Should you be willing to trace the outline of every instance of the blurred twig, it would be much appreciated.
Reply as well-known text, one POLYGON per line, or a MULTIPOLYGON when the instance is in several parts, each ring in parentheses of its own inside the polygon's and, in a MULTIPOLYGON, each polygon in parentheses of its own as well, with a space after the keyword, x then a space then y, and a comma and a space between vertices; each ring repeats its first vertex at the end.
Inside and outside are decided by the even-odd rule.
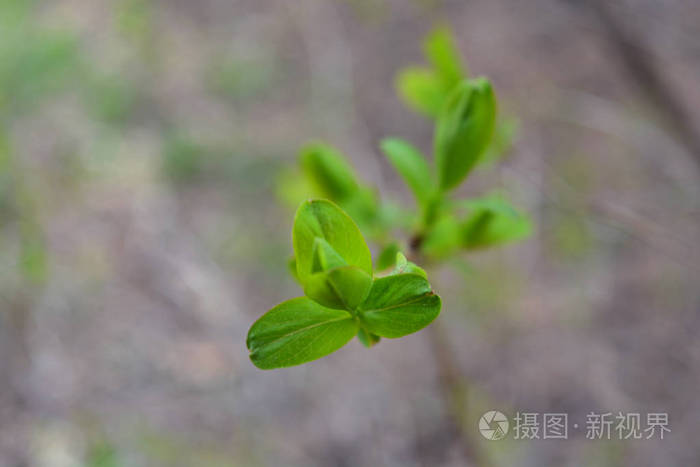
POLYGON ((700 166, 700 136, 692 124, 692 117, 688 110, 683 103, 682 97, 677 94, 673 86, 665 79, 661 70, 651 51, 642 37, 617 14, 614 1, 606 0, 591 0, 580 3, 584 8, 588 8, 591 12, 603 26, 605 34, 617 57, 616 61, 622 64, 632 80, 637 83, 647 98, 667 122, 669 127, 688 150, 694 161, 700 166))
POLYGON ((475 439, 476 425, 470 427, 466 424, 472 419, 468 403, 469 397, 469 385, 467 380, 461 373, 453 355, 447 334, 440 321, 436 321, 426 329, 437 368, 439 388, 448 418, 449 431, 455 433, 459 439, 462 455, 476 466, 485 467, 493 466, 479 444, 479 440, 475 439))
MULTIPOLYGON (((476 426, 468 426, 469 421, 473 419, 469 405, 469 383, 467 379, 461 372, 450 343, 448 334, 442 326, 441 321, 437 320, 430 325, 426 330, 436 368, 440 394, 447 417, 447 433, 453 433, 459 442, 459 447, 463 457, 473 465, 481 467, 491 467, 492 463, 479 443, 479 439, 475 438, 476 426)), ((428 264, 420 256, 420 241, 410 243, 409 257, 412 261, 416 261, 422 264, 428 264)))
POLYGON ((691 243, 675 232, 672 226, 667 226, 639 213, 620 202, 608 200, 601 197, 587 197, 574 188, 570 184, 545 162, 541 167, 525 170, 510 168, 513 172, 517 172, 519 180, 532 181, 538 193, 550 203, 562 211, 586 215, 596 223, 617 229, 634 238, 691 271, 700 272, 700 267, 697 262, 697 255, 691 243), (546 174, 548 181, 554 185, 553 189, 540 186, 542 182, 532 180, 539 179, 542 171, 546 174), (562 194, 566 195, 567 199, 576 201, 575 206, 562 202, 561 198, 562 194))
POLYGON ((556 119, 587 128, 612 137, 629 146, 641 155, 646 157, 653 168, 676 181, 676 186, 690 197, 697 197, 700 193, 700 187, 696 184, 700 177, 700 166, 696 166, 693 160, 686 158, 687 149, 663 128, 651 121, 627 112, 623 106, 609 99, 578 91, 566 90, 553 101, 564 103, 562 107, 551 113, 556 119), (667 157, 657 157, 662 153, 667 157))

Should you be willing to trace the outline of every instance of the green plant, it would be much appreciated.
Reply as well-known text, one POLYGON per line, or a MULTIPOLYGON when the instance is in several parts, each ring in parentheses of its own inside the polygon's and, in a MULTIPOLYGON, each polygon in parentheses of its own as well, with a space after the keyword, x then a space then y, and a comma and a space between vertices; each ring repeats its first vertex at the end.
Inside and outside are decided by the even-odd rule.
POLYGON ((303 363, 326 355, 343 346, 355 335, 369 347, 383 337, 400 337, 420 330, 434 320, 440 309, 440 298, 432 293, 424 270, 406 259, 401 250, 415 261, 433 264, 464 250, 475 250, 505 244, 526 237, 532 231, 531 220, 512 206, 503 194, 493 193, 470 199, 453 199, 452 193, 478 165, 495 160, 506 150, 513 133, 513 123, 497 126, 496 99, 490 82, 484 78, 467 79, 448 28, 439 28, 428 36, 424 46, 432 68, 410 68, 399 73, 397 81, 399 93, 411 107, 435 118, 435 125, 432 164, 417 147, 399 137, 381 140, 380 148, 415 197, 415 209, 408 210, 393 203, 380 200, 375 190, 359 180, 351 166, 339 151, 322 142, 309 143, 301 149, 298 169, 285 172, 280 178, 279 193, 285 202, 298 204, 301 198, 311 196, 329 199, 303 202, 297 212, 293 228, 294 258, 290 260, 290 270, 302 286, 306 296, 282 303, 268 312, 252 326, 247 341, 252 360, 259 368, 273 368, 303 363), (374 267, 361 229, 380 247, 374 267), (409 232, 404 241, 399 240, 398 231, 409 232), (383 276, 375 273, 394 267, 393 271, 383 276))
POLYGON ((396 86, 399 94, 406 104, 414 110, 428 116, 435 117, 440 113, 444 101, 457 84, 467 77, 467 70, 461 60, 451 32, 447 27, 437 27, 426 38, 423 43, 423 50, 430 66, 409 66, 399 72, 396 79, 396 86))
POLYGON ((310 200, 300 206, 295 217, 293 232, 296 276, 303 287, 305 296, 283 302, 266 313, 251 327, 247 340, 251 361, 260 368, 267 369, 298 365, 327 355, 343 346, 356 335, 366 346, 371 346, 382 337, 396 338, 418 331, 434 320, 439 313, 441 304, 439 297, 433 293, 423 271, 400 257, 401 266, 390 274, 382 277, 374 277, 370 251, 359 229, 349 216, 333 203, 326 200, 310 200))

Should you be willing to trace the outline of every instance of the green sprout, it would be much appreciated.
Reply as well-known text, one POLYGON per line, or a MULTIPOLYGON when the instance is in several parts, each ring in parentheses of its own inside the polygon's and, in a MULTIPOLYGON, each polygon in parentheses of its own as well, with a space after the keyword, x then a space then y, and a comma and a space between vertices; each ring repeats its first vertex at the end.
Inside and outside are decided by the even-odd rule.
POLYGON ((370 251, 359 229, 352 219, 335 204, 327 200, 311 200, 302 204, 296 213, 293 230, 293 242, 296 261, 296 274, 303 287, 305 296, 288 300, 274 307, 253 324, 248 334, 247 344, 252 362, 262 370, 296 365, 323 357, 339 349, 356 336, 368 347, 378 342, 380 337, 397 338, 416 332, 431 323, 440 312, 441 302, 420 270, 407 267, 407 262, 403 257, 404 266, 383 277, 374 277, 370 251))
POLYGON ((498 160, 508 148, 514 132, 512 120, 497 125, 497 103, 491 83, 485 78, 467 78, 449 29, 441 27, 429 35, 423 47, 432 67, 409 68, 400 72, 397 81, 399 94, 410 107, 435 118, 432 163, 417 147, 400 138, 385 138, 378 146, 412 193, 416 208, 409 210, 380 199, 376 190, 361 181, 340 151, 323 142, 311 142, 301 149, 298 169, 286 171, 280 178, 279 195, 289 204, 301 204, 296 213, 293 230, 294 257, 289 261, 289 270, 302 287, 305 295, 279 304, 254 323, 249 332, 247 342, 253 364, 264 369, 293 366, 323 357, 341 348, 355 336, 369 348, 382 338, 398 338, 418 331, 429 325, 439 314, 442 300, 433 292, 424 269, 407 259, 402 250, 414 261, 435 264, 459 253, 503 245, 528 237, 533 229, 531 219, 511 205, 504 195, 488 193, 476 198, 454 199, 453 193, 479 165, 498 160), (374 266, 369 248, 361 230, 380 248, 374 266), (399 231, 406 233, 403 241, 396 236, 399 231), (308 197, 321 198, 303 202, 308 197))

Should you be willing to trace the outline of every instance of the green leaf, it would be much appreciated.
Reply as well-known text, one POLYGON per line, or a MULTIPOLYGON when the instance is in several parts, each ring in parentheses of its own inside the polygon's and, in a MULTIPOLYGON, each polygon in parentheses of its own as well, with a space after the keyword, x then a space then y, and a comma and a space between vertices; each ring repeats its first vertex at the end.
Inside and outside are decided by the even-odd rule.
POLYGON ((467 74, 461 62, 452 33, 448 27, 437 27, 424 39, 423 50, 429 63, 433 67, 408 67, 402 70, 397 76, 396 85, 398 93, 407 106, 430 117, 437 117, 451 91, 467 74))
POLYGON ((397 252, 396 255, 395 262, 396 272, 402 272, 401 270, 406 268, 408 261, 405 255, 401 252, 397 252))
POLYGON ((418 149, 409 143, 403 140, 394 138, 388 138, 381 141, 381 148, 392 164, 397 171, 403 178, 412 191, 419 204, 423 205, 428 202, 435 192, 435 185, 432 178, 430 168, 425 158, 418 149))
POLYGON ((382 271, 388 269, 394 266, 396 261, 397 254, 399 251, 399 247, 397 243, 391 243, 383 248, 380 253, 376 261, 375 270, 382 271))
POLYGON ((325 239, 318 237, 314 238, 313 250, 312 273, 327 271, 334 268, 348 265, 345 261, 332 247, 325 239))
POLYGON ((443 84, 447 89, 451 89, 461 80, 465 77, 458 50, 457 49, 452 32, 449 28, 444 26, 435 28, 426 38, 423 45, 424 53, 440 78, 443 84))
POLYGON ((467 205, 471 208, 468 217, 460 225, 462 246, 467 249, 479 249, 512 242, 522 239, 530 235, 532 231, 532 223, 528 216, 520 213, 506 201, 496 196, 470 201, 467 205))
POLYGON ((442 259, 447 257, 454 253, 459 247, 462 239, 462 233, 458 219, 451 214, 444 214, 436 221, 432 227, 426 234, 421 246, 421 251, 427 256, 436 259, 442 259))
POLYGON ((358 339, 365 347, 369 348, 377 344, 381 339, 381 337, 374 334, 370 333, 365 330, 360 328, 357 334, 358 339))
POLYGON ((330 308, 346 310, 355 310, 366 297, 372 285, 372 276, 355 266, 342 266, 323 272, 312 274, 303 285, 305 295, 322 305, 330 308))
POLYGON ((379 202, 375 191, 364 186, 360 186, 358 190, 348 197, 338 201, 338 203, 354 221, 364 228, 371 229, 376 227, 378 214, 379 202))
POLYGON ((392 275, 402 274, 406 273, 410 273, 419 275, 427 279, 427 275, 426 271, 412 262, 408 261, 404 254, 400 252, 397 252, 396 257, 396 265, 394 271, 392 271, 392 275))
POLYGON ((305 363, 325 356, 342 347, 357 334, 358 328, 357 323, 348 312, 328 309, 303 296, 282 303, 271 309, 253 324, 247 336, 247 346, 250 351, 250 359, 258 368, 267 369, 286 367, 305 363))
POLYGON ((427 68, 421 67, 408 67, 399 72, 396 79, 396 86, 399 96, 408 107, 429 117, 436 117, 439 113, 446 95, 449 90, 445 88, 439 76, 433 71, 427 68))
POLYGON ((495 122, 496 104, 494 93, 489 82, 483 78, 461 82, 452 93, 442 110, 436 125, 435 138, 435 155, 440 188, 444 190, 448 190, 458 185, 468 174, 473 168, 481 155, 491 141, 495 122))
POLYGON ((336 205, 328 200, 312 200, 302 203, 295 216, 293 231, 293 243, 295 255, 297 262, 297 273, 301 283, 305 285, 313 273, 314 247, 317 243, 316 238, 321 238, 344 260, 346 265, 355 266, 372 276, 372 263, 370 251, 363 237, 358 228, 351 218, 336 205))
POLYGON ((341 153, 333 147, 319 142, 307 144, 302 150, 300 156, 300 163, 303 176, 293 172, 285 174, 278 185, 278 194, 283 200, 295 199, 299 202, 297 195, 305 189, 307 194, 303 198, 314 197, 322 197, 327 198, 336 203, 361 226, 365 229, 372 230, 378 228, 378 220, 379 202, 375 191, 359 182, 352 168, 341 153))
POLYGON ((316 188, 305 174, 301 172, 296 167, 286 169, 281 171, 276 178, 275 189, 276 196, 280 203, 292 210, 296 209, 302 202, 313 196, 322 196, 317 192, 316 188))
POLYGON ((430 200, 423 208, 422 219, 422 223, 425 228, 429 228, 433 226, 439 219, 443 214, 446 203, 445 197, 440 194, 430 199, 430 200))
POLYGON ((363 327, 369 332, 383 337, 394 338, 413 333, 427 326, 437 317, 440 311, 441 303, 439 296, 432 293, 430 285, 426 279, 416 274, 401 274, 388 276, 374 280, 371 290, 367 298, 358 311, 358 315, 363 327))
POLYGON ((339 151, 328 145, 318 142, 308 144, 301 149, 300 160, 302 169, 311 182, 322 196, 338 201, 352 196, 359 188, 352 168, 346 161, 339 151))

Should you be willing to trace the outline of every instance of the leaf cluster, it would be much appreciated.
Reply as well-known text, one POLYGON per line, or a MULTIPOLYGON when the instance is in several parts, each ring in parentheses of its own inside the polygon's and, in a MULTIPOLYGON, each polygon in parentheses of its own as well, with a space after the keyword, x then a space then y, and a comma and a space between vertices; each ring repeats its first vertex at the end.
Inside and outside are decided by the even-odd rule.
POLYGON ((374 189, 361 181, 340 151, 323 142, 312 142, 301 148, 298 170, 285 172, 280 179, 279 194, 290 203, 311 195, 326 199, 303 202, 296 214, 293 231, 294 257, 290 262, 290 271, 302 286, 306 296, 285 302, 272 309, 253 325, 247 338, 252 361, 261 368, 273 368, 303 363, 335 351, 355 336, 369 347, 384 337, 400 337, 426 327, 440 312, 440 298, 432 292, 424 270, 407 260, 400 250, 408 250, 412 257, 434 262, 445 259, 457 253, 502 245, 527 237, 532 231, 531 219, 513 207, 503 195, 489 194, 470 199, 453 199, 453 193, 479 165, 495 161, 508 149, 516 127, 510 119, 497 124, 497 102, 491 83, 485 78, 468 78, 449 29, 442 27, 432 31, 423 45, 430 66, 407 68, 399 73, 397 80, 398 93, 410 107, 435 119, 432 158, 426 157, 420 149, 402 138, 386 138, 379 143, 381 150, 413 195, 416 209, 407 210, 380 199, 374 189), (373 268, 371 254, 359 229, 366 232, 381 247, 373 268), (411 230, 409 241, 402 245, 394 235, 401 229, 411 230), (376 272, 392 269, 391 273, 380 278, 376 272))
POLYGON ((374 345, 382 337, 395 338, 416 332, 431 323, 439 314, 441 303, 439 296, 433 293, 423 270, 410 263, 398 252, 400 268, 383 277, 374 275, 370 251, 359 229, 352 219, 335 204, 327 200, 313 200, 302 203, 297 211, 293 228, 294 264, 295 274, 303 288, 305 296, 292 299, 275 306, 254 323, 248 333, 247 344, 252 362, 261 369, 268 369, 292 366, 315 360, 336 351, 356 336, 366 346, 374 345))
POLYGON ((350 164, 340 151, 323 142, 310 142, 300 152, 298 169, 285 172, 280 179, 279 196, 294 205, 310 195, 333 200, 347 212, 381 249, 375 266, 380 270, 393 267, 397 250, 408 248, 395 240, 396 228, 412 231, 410 248, 414 254, 431 261, 444 259, 462 250, 473 250, 502 245, 527 237, 533 228, 529 217, 519 212, 503 194, 488 193, 475 199, 452 200, 452 192, 466 180, 476 167, 497 161, 509 148, 516 131, 514 119, 497 120, 497 103, 491 83, 485 78, 466 79, 466 68, 460 59, 451 31, 445 27, 438 27, 424 41, 423 47, 429 66, 406 68, 397 74, 397 90, 408 106, 435 118, 432 158, 428 158, 415 146, 402 138, 386 138, 380 142, 380 149, 415 197, 416 210, 406 210, 389 201, 381 201, 373 188, 359 180, 350 164))

